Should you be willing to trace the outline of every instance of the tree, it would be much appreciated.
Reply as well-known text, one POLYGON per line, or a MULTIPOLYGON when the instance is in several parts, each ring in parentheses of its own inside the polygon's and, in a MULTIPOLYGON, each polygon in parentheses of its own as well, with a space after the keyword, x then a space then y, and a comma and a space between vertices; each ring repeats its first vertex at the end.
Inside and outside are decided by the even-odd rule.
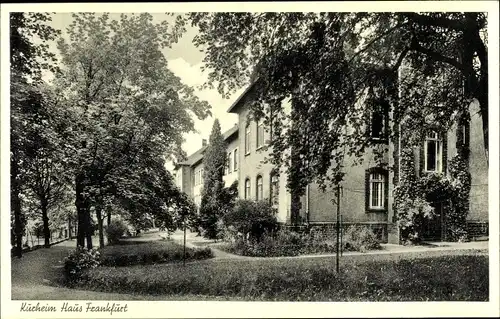
MULTIPOLYGON (((483 123, 485 149, 488 150, 488 64, 486 34, 487 21, 485 13, 287 13, 190 13, 189 20, 201 31, 193 42, 205 51, 206 66, 210 71, 207 86, 214 88, 215 84, 224 97, 252 81, 255 97, 251 107, 256 117, 263 117, 265 124, 272 124, 273 134, 271 159, 275 164, 285 166, 289 173, 288 187, 300 195, 305 185, 315 179, 322 187, 342 181, 345 156, 354 156, 359 164, 366 148, 374 146, 367 135, 367 122, 375 104, 387 104, 392 109, 395 121, 407 120, 407 130, 413 132, 415 141, 430 127, 436 124, 448 127, 457 115, 466 114, 468 106, 473 99, 479 101, 483 123), (282 101, 290 101, 291 111, 286 113, 282 101)), ((395 138, 396 131, 389 127, 387 133, 390 138, 395 138)))
POLYGON ((218 119, 215 119, 209 139, 209 143, 204 156, 204 170, 202 195, 200 207, 200 225, 206 237, 212 239, 216 239, 219 232, 217 228, 218 223, 221 218, 223 205, 222 198, 224 186, 223 176, 226 159, 226 144, 221 132, 221 128, 218 119))
POLYGON ((115 177, 118 192, 113 197, 117 199, 116 204, 123 208, 126 212, 125 218, 135 229, 140 231, 148 229, 152 227, 154 222, 158 221, 159 225, 170 230, 175 230, 175 211, 177 206, 182 206, 185 199, 182 198, 181 193, 176 186, 170 173, 165 168, 165 162, 160 156, 155 157, 143 158, 122 177, 115 177))
POLYGON ((14 231, 12 232, 15 237, 15 256, 22 257, 22 238, 25 226, 20 195, 23 189, 22 185, 25 178, 27 160, 24 147, 26 143, 27 121, 40 101, 39 96, 32 84, 40 83, 42 70, 47 69, 55 70, 53 63, 55 59, 54 55, 48 51, 47 42, 55 39, 59 31, 45 24, 52 19, 46 13, 29 13, 17 12, 10 14, 10 71, 11 93, 10 99, 11 113, 11 129, 10 133, 11 145, 10 155, 11 175, 11 205, 14 218, 14 231), (38 38, 42 43, 34 44, 34 38, 38 38))
POLYGON ((58 115, 59 110, 56 101, 51 98, 50 88, 45 85, 40 85, 37 89, 39 93, 39 100, 35 107, 27 120, 26 131, 23 133, 27 136, 25 146, 24 144, 26 159, 26 178, 25 183, 27 190, 27 194, 37 199, 38 204, 41 214, 43 224, 45 245, 46 248, 50 247, 49 210, 56 207, 64 201, 69 190, 71 181, 66 174, 67 166, 67 160, 61 146, 64 142, 60 137, 57 131, 60 119, 58 115))
POLYGON ((209 106, 193 95, 193 89, 184 85, 167 67, 167 62, 161 50, 176 41, 180 31, 175 28, 171 30, 166 22, 155 24, 150 14, 130 15, 121 14, 119 21, 110 19, 108 14, 81 13, 73 15, 73 21, 67 31, 69 40, 61 39, 58 44, 62 59, 62 70, 56 77, 55 81, 68 111, 66 115, 72 124, 67 133, 74 172, 75 190, 75 203, 78 219, 77 245, 92 248, 92 239, 90 235, 91 207, 95 207, 98 214, 109 192, 113 193, 114 184, 113 177, 119 176, 128 177, 123 173, 134 168, 136 163, 148 156, 157 157, 174 155, 183 141, 183 133, 194 130, 191 113, 202 119, 209 114, 209 106))

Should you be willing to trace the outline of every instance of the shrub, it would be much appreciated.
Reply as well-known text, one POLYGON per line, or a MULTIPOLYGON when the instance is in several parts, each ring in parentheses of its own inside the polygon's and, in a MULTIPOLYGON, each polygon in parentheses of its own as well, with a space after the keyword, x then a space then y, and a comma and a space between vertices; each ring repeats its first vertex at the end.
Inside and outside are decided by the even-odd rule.
POLYGON ((225 214, 223 219, 226 227, 231 227, 236 233, 240 233, 244 239, 260 241, 264 233, 270 233, 276 231, 278 227, 278 223, 276 217, 276 210, 271 206, 269 202, 265 201, 237 200, 234 209, 225 214))
MULTIPOLYGON (((106 266, 121 267, 126 266, 152 264, 156 264, 183 261, 183 247, 169 240, 162 240, 151 242, 129 242, 125 245, 118 245, 103 247, 101 254, 101 265, 106 266)), ((214 257, 211 248, 190 248, 186 247, 186 260, 197 260, 210 258, 214 257)))
POLYGON ((240 238, 236 239, 232 244, 231 242, 226 249, 236 254, 247 256, 272 257, 273 256, 296 256, 301 252, 304 246, 304 243, 300 235, 289 231, 280 231, 274 234, 266 233, 261 236, 259 240, 255 239, 247 240, 240 238))
POLYGON ((76 250, 72 251, 64 260, 65 278, 68 284, 74 283, 80 279, 84 270, 94 268, 100 265, 100 252, 94 248, 90 250, 84 247, 79 246, 76 250))
POLYGON ((365 226, 350 226, 346 231, 343 240, 343 249, 347 251, 361 251, 372 250, 381 248, 380 244, 376 236, 371 229, 365 226))
POLYGON ((117 244, 121 238, 125 235, 128 230, 128 228, 125 223, 121 220, 117 219, 111 221, 110 226, 109 224, 106 228, 106 235, 108 240, 108 244, 113 245, 113 244, 117 244))
MULTIPOLYGON (((258 240, 254 239, 246 240, 240 237, 233 241, 228 243, 220 248, 235 254, 247 256, 273 257, 276 256, 295 256, 301 254, 336 253, 336 237, 326 236, 321 232, 317 232, 312 230, 308 233, 300 233, 284 229, 274 232, 266 232, 258 240)), ((363 251, 376 249, 380 249, 381 247, 376 236, 370 228, 363 226, 350 226, 345 233, 342 242, 342 249, 345 251, 363 251)))

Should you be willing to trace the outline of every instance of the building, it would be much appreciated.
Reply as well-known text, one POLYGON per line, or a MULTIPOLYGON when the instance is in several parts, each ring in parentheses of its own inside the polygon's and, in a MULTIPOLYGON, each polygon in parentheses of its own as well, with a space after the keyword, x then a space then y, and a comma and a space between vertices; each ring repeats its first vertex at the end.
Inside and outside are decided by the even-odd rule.
MULTIPOLYGON (((204 172, 203 157, 207 147, 207 140, 203 138, 202 144, 200 149, 191 155, 184 161, 177 164, 174 169, 175 180, 177 187, 193 199, 194 203, 199 207, 201 200, 201 190, 203 183, 203 176, 204 172)), ((224 179, 226 187, 230 185, 238 178, 238 161, 239 157, 238 150, 238 135, 239 131, 236 124, 232 128, 223 133, 223 137, 227 145, 227 157, 228 159, 225 171, 224 179)))
MULTIPOLYGON (((278 220, 285 225, 297 224, 330 229, 336 225, 336 205, 333 200, 337 193, 333 190, 321 191, 316 183, 308 184, 304 195, 297 198, 298 204, 294 214, 292 208, 292 195, 286 188, 287 177, 285 173, 278 174, 272 164, 263 162, 269 152, 265 147, 269 140, 269 131, 262 123, 252 120, 247 116, 250 111, 249 104, 254 97, 253 83, 242 94, 227 111, 238 115, 238 124, 223 135, 228 143, 228 164, 224 179, 227 185, 236 179, 238 183, 238 193, 240 198, 260 200, 264 199, 269 200, 278 210, 278 220)), ((374 143, 364 154, 362 164, 353 166, 354 158, 345 158, 346 174, 342 183, 342 194, 340 203, 343 225, 366 225, 374 231, 382 242, 400 243, 400 236, 396 221, 396 213, 393 208, 394 199, 392 194, 399 181, 401 138, 390 140, 384 133, 384 128, 391 124, 394 129, 398 129, 398 125, 392 118, 392 112, 372 115, 369 131, 370 137, 374 143), (373 152, 375 148, 384 149, 382 162, 395 169, 389 170, 380 166, 373 152)), ((448 174, 447 164, 458 152, 457 143, 466 143, 470 146, 469 169, 472 176, 472 183, 469 201, 468 232, 473 237, 488 236, 488 167, 483 146, 482 123, 477 111, 479 106, 473 102, 470 106, 471 119, 465 126, 458 123, 443 134, 429 134, 421 143, 421 147, 416 149, 414 155, 418 175, 434 172, 448 174)), ((201 149, 177 166, 178 185, 199 204, 200 200, 200 185, 202 184, 204 143, 201 149)), ((436 202, 434 206, 440 212, 426 231, 425 240, 443 240, 443 207, 436 202)))

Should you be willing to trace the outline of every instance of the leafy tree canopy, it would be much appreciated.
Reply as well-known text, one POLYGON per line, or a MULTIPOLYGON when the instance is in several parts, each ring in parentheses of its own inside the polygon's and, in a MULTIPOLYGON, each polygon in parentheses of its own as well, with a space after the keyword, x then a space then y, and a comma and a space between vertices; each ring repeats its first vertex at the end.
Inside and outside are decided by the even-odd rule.
MULTIPOLYGON (((194 41, 206 54, 204 61, 209 72, 208 87, 216 87, 225 96, 257 79, 253 89, 256 98, 251 106, 255 116, 264 118, 266 124, 273 124, 272 161, 291 169, 289 187, 299 189, 315 178, 322 186, 338 182, 341 175, 345 156, 359 157, 370 144, 366 131, 366 122, 373 105, 369 100, 384 101, 392 107, 395 119, 405 120, 409 131, 421 134, 428 128, 436 124, 447 127, 454 116, 465 111, 472 99, 480 103, 483 124, 485 149, 488 145, 488 98, 487 20, 485 13, 348 13, 299 13, 256 12, 252 13, 190 13, 188 20, 201 31, 194 41), (293 109, 287 112, 282 101, 290 101, 293 109), (294 171, 290 166, 292 162, 302 169, 294 171), (285 152, 291 145, 293 153, 285 152)), ((394 131, 389 128, 388 135, 393 137, 394 131)))
MULTIPOLYGON (((84 214, 91 205, 101 209, 118 194, 123 194, 133 215, 141 210, 144 215, 151 211, 161 209, 164 198, 157 195, 158 180, 172 178, 160 172, 160 163, 164 163, 164 159, 177 155, 183 140, 183 134, 194 130, 193 114, 202 120, 210 114, 208 103, 197 98, 192 88, 183 84, 170 70, 162 50, 175 42, 182 31, 182 27, 171 27, 166 22, 154 23, 151 14, 128 15, 122 14, 118 20, 109 19, 108 14, 81 13, 73 15, 73 21, 67 29, 67 39, 61 38, 58 43, 62 65, 54 81, 57 95, 65 106, 65 110, 61 115, 68 124, 61 133, 67 141, 65 149, 76 177, 77 191, 77 208, 84 214), (135 195, 142 197, 134 203, 135 195), (156 172, 149 178, 149 172, 156 172), (142 186, 144 192, 136 188, 142 186)), ((131 218, 137 221, 141 218, 131 218)))

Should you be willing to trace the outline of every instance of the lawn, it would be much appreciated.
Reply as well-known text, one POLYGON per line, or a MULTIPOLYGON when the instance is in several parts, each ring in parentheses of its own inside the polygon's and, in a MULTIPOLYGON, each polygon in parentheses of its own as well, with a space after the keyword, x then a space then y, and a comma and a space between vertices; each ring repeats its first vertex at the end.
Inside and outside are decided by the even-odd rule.
POLYGON ((206 261, 189 263, 184 266, 177 264, 150 265, 138 267, 100 267, 87 271, 79 284, 80 288, 107 292, 117 292, 150 295, 177 295, 181 299, 188 295, 211 296, 215 299, 226 298, 234 300, 319 301, 420 301, 425 300, 440 301, 463 300, 488 301, 488 259, 486 254, 472 253, 463 256, 458 252, 451 255, 427 257, 430 253, 400 256, 388 256, 381 259, 376 256, 361 256, 364 258, 343 257, 341 272, 336 274, 334 264, 334 258, 286 258, 267 260, 234 260, 206 261))

